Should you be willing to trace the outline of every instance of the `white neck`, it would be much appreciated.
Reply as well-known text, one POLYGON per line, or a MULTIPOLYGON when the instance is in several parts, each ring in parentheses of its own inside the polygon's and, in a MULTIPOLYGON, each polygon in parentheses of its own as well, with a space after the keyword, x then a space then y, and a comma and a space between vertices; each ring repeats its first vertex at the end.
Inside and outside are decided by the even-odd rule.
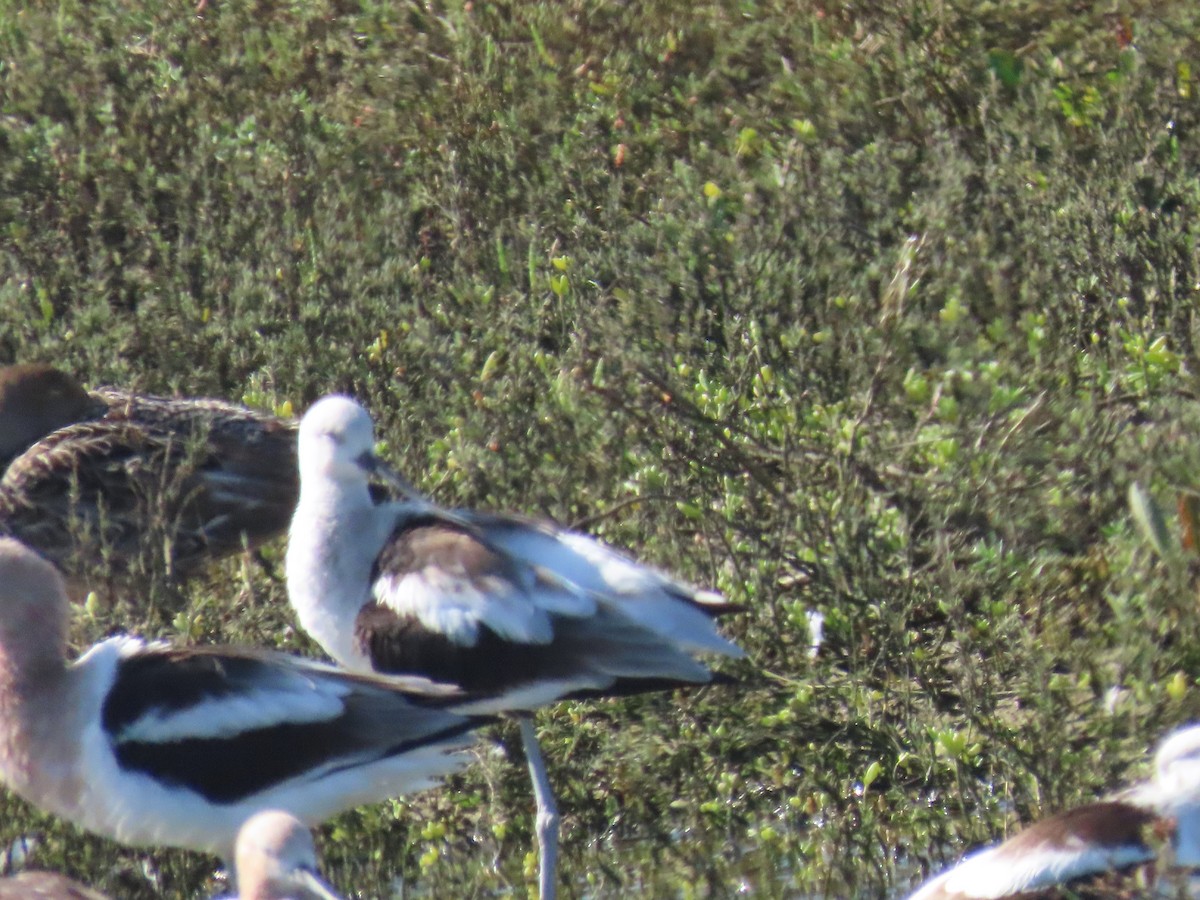
POLYGON ((303 628, 339 663, 353 669, 369 669, 369 664, 356 647, 354 639, 354 619, 370 595, 370 575, 374 561, 392 526, 385 507, 373 506, 365 479, 357 484, 339 484, 326 478, 303 483, 299 502, 290 528, 286 564, 289 598, 303 628))

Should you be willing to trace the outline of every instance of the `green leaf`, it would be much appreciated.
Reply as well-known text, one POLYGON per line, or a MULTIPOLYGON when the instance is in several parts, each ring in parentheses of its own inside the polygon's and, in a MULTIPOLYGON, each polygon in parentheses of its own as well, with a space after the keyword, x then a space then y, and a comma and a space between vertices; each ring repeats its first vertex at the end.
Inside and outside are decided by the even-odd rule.
POLYGON ((1139 483, 1135 481, 1130 484, 1128 491, 1128 500, 1130 511, 1136 525, 1158 555, 1165 559, 1175 557, 1176 545, 1168 529, 1162 510, 1148 491, 1139 483))
POLYGON ((999 81, 1007 87, 1013 88, 1020 82, 1023 72, 1023 61, 1013 53, 1006 50, 993 50, 988 53, 987 60, 988 67, 999 81))

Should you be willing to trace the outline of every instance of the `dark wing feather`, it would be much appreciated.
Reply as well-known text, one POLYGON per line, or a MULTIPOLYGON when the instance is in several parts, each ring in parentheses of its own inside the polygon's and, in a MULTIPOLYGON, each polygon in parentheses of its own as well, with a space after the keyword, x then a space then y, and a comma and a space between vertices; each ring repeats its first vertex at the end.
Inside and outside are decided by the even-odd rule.
POLYGON ((399 675, 416 675, 459 687, 474 698, 495 696, 540 682, 577 683, 581 686, 559 695, 564 698, 621 696, 706 683, 713 677, 700 665, 612 611, 602 608, 586 620, 551 615, 553 638, 546 644, 506 640, 485 626, 480 626, 478 641, 469 647, 454 642, 441 633, 425 628, 415 617, 399 615, 379 603, 366 604, 356 620, 356 636, 376 672, 399 675), (659 675, 658 671, 673 671, 675 677, 659 675))

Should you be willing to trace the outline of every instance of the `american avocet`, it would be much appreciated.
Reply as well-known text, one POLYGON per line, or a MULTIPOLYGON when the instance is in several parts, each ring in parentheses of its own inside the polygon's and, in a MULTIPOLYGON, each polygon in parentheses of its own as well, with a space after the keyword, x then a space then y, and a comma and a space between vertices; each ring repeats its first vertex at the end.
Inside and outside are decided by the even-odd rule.
POLYGON ((338 894, 319 876, 316 850, 309 829, 291 814, 277 810, 266 810, 250 818, 240 829, 236 846, 236 878, 239 900, 339 900, 338 894))
POLYGON ((110 900, 107 896, 91 889, 74 880, 60 874, 42 871, 28 871, 0 879, 0 900, 110 900))
MULTIPOLYGON (((365 410, 349 397, 331 396, 318 401, 301 420, 299 443, 301 497, 288 535, 287 574, 289 597, 304 628, 341 664, 358 671, 422 675, 459 686, 477 699, 472 711, 527 711, 560 698, 628 693, 710 682, 712 674, 692 656, 703 651, 741 658, 741 649, 715 631, 714 616, 734 609, 717 594, 694 589, 635 562, 584 535, 510 517, 436 508, 393 474, 406 499, 375 505, 368 491, 368 474, 389 472, 374 454, 373 423, 365 410)), ((542 897, 554 896, 558 816, 531 719, 523 714, 518 720, 535 790, 542 897)))
POLYGON ((205 561, 257 545, 285 531, 299 492, 295 468, 295 423, 216 400, 163 398, 105 388, 88 393, 71 376, 46 365, 30 364, 0 368, 0 466, 6 466, 0 484, 0 530, 33 547, 85 586, 84 572, 102 558, 109 575, 121 580, 145 554, 148 530, 157 522, 173 575, 186 575, 205 561))
POLYGON ((312 825, 342 810, 423 788, 466 763, 463 754, 453 752, 469 743, 469 730, 484 722, 449 710, 458 693, 417 679, 385 679, 353 674, 332 666, 279 653, 215 647, 175 648, 122 635, 97 644, 71 665, 65 659, 68 606, 60 576, 50 564, 16 541, 0 538, 0 780, 35 805, 93 831, 129 844, 162 844, 215 853, 230 861, 239 826, 262 809, 282 809, 312 825))
POLYGON ((961 900, 1021 897, 1083 879, 1114 878, 1113 873, 1154 862, 1165 848, 1170 848, 1160 861, 1185 868, 1200 868, 1200 725, 1190 725, 1174 732, 1161 743, 1155 757, 1155 777, 1095 803, 1086 804, 1034 824, 1001 844, 975 852, 913 893, 909 900, 961 900))

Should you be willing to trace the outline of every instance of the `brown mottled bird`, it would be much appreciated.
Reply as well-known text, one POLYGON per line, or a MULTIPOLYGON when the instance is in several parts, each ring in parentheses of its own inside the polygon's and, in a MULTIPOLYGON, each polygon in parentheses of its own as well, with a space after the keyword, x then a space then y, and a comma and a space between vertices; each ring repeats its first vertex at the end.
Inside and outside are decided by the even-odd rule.
POLYGON ((298 497, 295 423, 218 400, 156 397, 110 388, 87 391, 68 374, 42 364, 25 364, 0 369, 0 527, 0 534, 10 534, 37 550, 67 574, 76 590, 86 589, 89 573, 101 565, 108 581, 138 580, 148 574, 147 563, 164 565, 168 576, 182 579, 195 572, 204 562, 261 544, 286 530, 298 497))

